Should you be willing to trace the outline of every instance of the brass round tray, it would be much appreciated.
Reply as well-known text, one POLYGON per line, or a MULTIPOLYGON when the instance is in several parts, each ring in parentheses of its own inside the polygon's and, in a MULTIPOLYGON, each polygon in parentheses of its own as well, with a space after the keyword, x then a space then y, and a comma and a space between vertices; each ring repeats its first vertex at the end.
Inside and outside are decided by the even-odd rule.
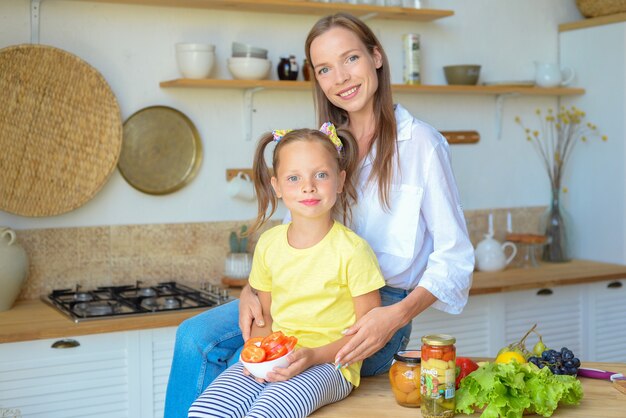
POLYGON ((190 119, 178 110, 164 106, 153 106, 139 110, 128 118, 123 124, 123 142, 118 167, 122 175, 129 184, 138 190, 148 194, 161 195, 171 193, 180 189, 190 182, 198 172, 202 158, 202 143, 196 128, 190 119))

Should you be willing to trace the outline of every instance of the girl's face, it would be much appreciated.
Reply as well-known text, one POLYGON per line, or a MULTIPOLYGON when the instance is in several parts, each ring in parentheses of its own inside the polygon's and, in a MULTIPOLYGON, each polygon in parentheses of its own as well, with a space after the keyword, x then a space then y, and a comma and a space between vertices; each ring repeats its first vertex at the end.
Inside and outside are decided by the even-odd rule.
POLYGON ((337 195, 342 192, 346 171, 339 171, 336 157, 330 154, 328 149, 316 141, 294 141, 283 146, 280 151, 279 160, 277 171, 271 181, 272 186, 278 198, 282 199, 286 207, 290 210, 293 221, 304 218, 313 219, 332 218, 332 209, 337 199, 337 195))
POLYGON ((373 111, 373 97, 378 88, 378 80, 376 70, 382 66, 382 58, 380 52, 375 49, 372 55, 367 51, 366 47, 354 33, 342 27, 333 27, 313 40, 310 47, 310 54, 315 76, 321 88, 330 102, 349 113, 369 112, 373 111))

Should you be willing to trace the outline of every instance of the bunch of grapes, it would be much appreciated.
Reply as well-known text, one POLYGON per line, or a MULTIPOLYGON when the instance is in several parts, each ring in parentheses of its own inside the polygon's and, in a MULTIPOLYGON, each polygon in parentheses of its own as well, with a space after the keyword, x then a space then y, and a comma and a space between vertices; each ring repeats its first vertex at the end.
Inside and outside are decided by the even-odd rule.
POLYGON ((541 368, 548 367, 553 374, 558 375, 569 375, 576 376, 580 365, 580 361, 568 347, 562 347, 560 351, 549 349, 543 351, 540 356, 532 356, 528 358, 529 362, 534 364, 541 369, 541 368))

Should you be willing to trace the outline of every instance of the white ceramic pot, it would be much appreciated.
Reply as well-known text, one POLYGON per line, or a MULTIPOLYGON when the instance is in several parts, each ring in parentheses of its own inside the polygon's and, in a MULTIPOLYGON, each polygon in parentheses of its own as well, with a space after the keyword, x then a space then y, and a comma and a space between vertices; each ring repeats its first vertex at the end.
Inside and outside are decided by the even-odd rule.
POLYGON ((560 68, 557 64, 541 62, 535 62, 535 81, 537 86, 549 88, 550 87, 556 87, 569 85, 573 80, 575 76, 575 73, 573 69, 569 67, 560 68))
POLYGON ((185 78, 196 79, 208 78, 215 64, 215 46, 210 44, 192 43, 178 43, 176 46, 176 57, 179 71, 185 78))
POLYGON ((517 248, 513 242, 506 242, 502 244, 496 240, 491 235, 486 234, 484 239, 477 246, 475 252, 476 265, 479 271, 499 271, 505 269, 508 264, 513 260, 517 252, 517 248), (507 248, 511 248, 511 253, 508 257, 504 254, 507 248))
POLYGON ((0 312, 8 310, 12 307, 19 294, 24 283, 27 277, 28 269, 28 258, 25 251, 16 241, 16 235, 14 231, 8 228, 4 228, 0 227, 0 312))
POLYGON ((238 279, 248 279, 251 270, 252 264, 252 254, 248 253, 229 253, 226 258, 225 262, 224 271, 224 275, 229 278, 238 279))

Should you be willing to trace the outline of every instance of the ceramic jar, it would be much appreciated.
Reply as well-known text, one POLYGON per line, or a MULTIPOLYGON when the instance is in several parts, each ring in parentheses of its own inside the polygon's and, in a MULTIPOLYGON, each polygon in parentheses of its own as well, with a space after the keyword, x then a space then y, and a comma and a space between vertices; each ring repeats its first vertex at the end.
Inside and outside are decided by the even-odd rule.
POLYGON ((5 311, 10 309, 17 298, 27 277, 28 267, 28 258, 26 252, 16 241, 16 235, 14 231, 8 228, 0 227, 0 312, 5 311))

